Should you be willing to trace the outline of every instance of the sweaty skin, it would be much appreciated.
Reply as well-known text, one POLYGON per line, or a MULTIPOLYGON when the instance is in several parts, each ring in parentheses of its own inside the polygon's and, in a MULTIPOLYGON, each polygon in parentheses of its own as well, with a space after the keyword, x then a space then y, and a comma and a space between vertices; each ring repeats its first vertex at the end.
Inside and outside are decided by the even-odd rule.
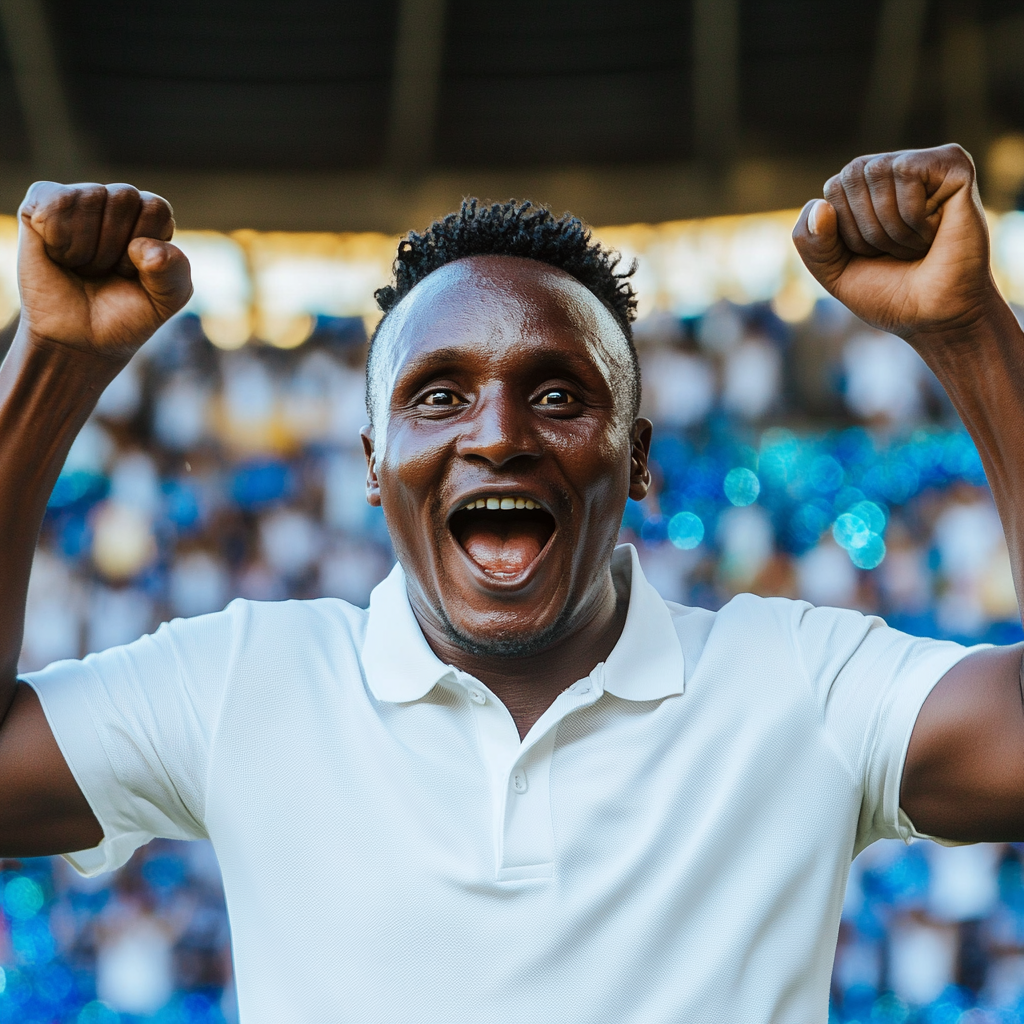
MULTIPOLYGON (((441 659, 477 676, 498 694, 524 734, 559 692, 606 657, 622 630, 628 595, 616 592, 608 565, 627 493, 640 498, 648 487, 649 422, 631 418, 621 332, 603 306, 573 278, 541 264, 510 257, 480 257, 444 267, 421 283, 394 311, 382 370, 387 412, 364 431, 370 502, 380 503, 409 580, 410 599, 428 642, 441 659), (502 496, 525 502, 519 519, 489 520, 474 500, 502 496)), ((72 441, 104 388, 155 328, 184 304, 190 291, 187 261, 169 242, 174 223, 165 201, 127 186, 62 186, 40 182, 23 204, 19 271, 23 301, 21 325, 0 377, 0 857, 66 852, 95 846, 102 832, 62 758, 33 692, 15 680, 32 554, 48 496, 72 441)), ((935 370, 978 444, 1005 528, 1019 589, 1024 571, 1024 451, 1017 426, 1024 418, 1024 336, 989 274, 987 232, 970 159, 958 146, 861 158, 826 184, 825 199, 808 203, 793 233, 797 248, 819 281, 864 320, 905 337, 935 370)), ((926 702, 911 739, 900 802, 921 831, 952 839, 1024 839, 1024 702, 1020 685, 1020 647, 973 653, 945 675, 926 702)))
POLYGON ((439 657, 479 677, 507 704, 523 736, 561 690, 590 672, 612 649, 624 624, 627 595, 616 593, 609 566, 627 496, 642 498, 647 491, 650 422, 632 418, 629 351, 621 329, 596 296, 568 274, 531 259, 482 255, 446 265, 425 279, 401 302, 394 327, 374 342, 386 347, 377 359, 388 419, 363 432, 368 461, 368 497, 372 504, 382 504, 396 552, 408 575, 411 603, 427 640, 439 657), (452 516, 471 499, 489 495, 517 496, 542 506, 551 522, 510 523, 502 512, 482 513, 466 523, 452 516), (373 444, 378 430, 387 431, 383 458, 373 444))
MULTIPOLYGON (((806 204, 793 234, 805 264, 825 288, 865 321, 905 339, 918 351, 945 388, 978 448, 1004 528, 1020 605, 1024 578, 1024 452, 1019 424, 1024 421, 1024 334, 992 279, 987 226, 971 157, 957 145, 859 158, 826 183, 823 199, 806 204)), ((1021 686, 1021 645, 970 654, 946 674, 926 700, 913 731, 902 782, 901 805, 921 833, 962 841, 1003 841, 1024 839, 1024 691, 1021 686)))
POLYGON ((174 227, 171 209, 162 198, 126 185, 61 185, 42 181, 32 186, 20 210, 19 277, 22 305, 18 332, 0 371, 0 691, 0 856, 38 855, 87 849, 99 843, 103 833, 64 761, 33 691, 16 681, 31 561, 48 498, 73 440, 105 388, 147 338, 188 300, 191 290, 188 262, 170 240, 174 227))

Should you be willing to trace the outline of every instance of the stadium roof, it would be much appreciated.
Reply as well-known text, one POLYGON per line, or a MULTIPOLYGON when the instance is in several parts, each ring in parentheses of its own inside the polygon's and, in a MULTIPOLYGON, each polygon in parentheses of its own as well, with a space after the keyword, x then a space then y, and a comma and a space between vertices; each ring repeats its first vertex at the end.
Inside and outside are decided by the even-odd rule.
POLYGON ((857 152, 958 139, 980 155, 998 135, 1024 127, 1024 12, 1016 0, 634 0, 518 0, 514 4, 483 0, 210 0, 157 4, 112 0, 92 5, 60 0, 0 0, 0 209, 11 212, 32 177, 127 179, 169 195, 182 222, 194 227, 400 230, 448 208, 468 191, 494 199, 524 194, 577 212, 598 223, 654 220, 792 206, 819 189, 824 177, 857 152))

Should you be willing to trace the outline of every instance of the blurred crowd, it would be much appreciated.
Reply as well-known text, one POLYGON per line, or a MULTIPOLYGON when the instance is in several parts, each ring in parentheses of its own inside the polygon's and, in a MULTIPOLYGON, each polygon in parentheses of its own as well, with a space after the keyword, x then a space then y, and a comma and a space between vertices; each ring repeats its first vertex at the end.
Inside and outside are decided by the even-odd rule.
MULTIPOLYGON (((821 298, 802 322, 782 321, 768 302, 742 306, 720 301, 695 318, 650 312, 635 327, 644 376, 644 411, 655 423, 653 493, 626 509, 621 538, 637 545, 646 573, 667 599, 714 607, 747 590, 878 612, 899 629, 971 643, 1023 640, 1004 540, 976 450, 925 364, 900 340, 868 329, 834 301, 821 298)), ((164 326, 109 388, 74 446, 51 498, 31 581, 21 670, 131 641, 167 618, 215 611, 237 596, 260 600, 331 596, 362 604, 394 561, 382 515, 365 503, 365 467, 358 431, 366 419, 362 396, 367 324, 361 317, 318 317, 309 340, 291 351, 257 344, 226 352, 209 344, 198 316, 184 313, 164 326)), ((215 857, 208 844, 152 843, 115 874, 85 881, 58 858, 0 862, 0 1024, 123 1024, 146 1020, 219 1024, 236 1019, 227 923, 215 857)), ((851 876, 834 975, 833 1012, 835 1021, 1024 1022, 1024 885, 1020 850, 1007 846, 946 847, 885 842, 861 854, 851 876)))

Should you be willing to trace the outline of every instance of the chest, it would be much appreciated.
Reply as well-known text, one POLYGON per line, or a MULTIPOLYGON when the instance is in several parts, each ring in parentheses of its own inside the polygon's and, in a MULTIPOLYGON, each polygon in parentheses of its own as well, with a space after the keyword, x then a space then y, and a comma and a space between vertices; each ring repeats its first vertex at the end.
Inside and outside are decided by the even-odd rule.
POLYGON ((736 700, 734 714, 709 718, 697 701, 623 702, 606 694, 591 706, 565 715, 520 757, 496 758, 487 727, 466 703, 452 699, 335 715, 311 704, 303 715, 283 708, 271 727, 255 730, 245 714, 225 718, 211 774, 207 826, 221 860, 240 980, 255 1008, 284 998, 278 1019, 410 1019, 461 1019, 775 1020, 776 992, 804 991, 813 973, 815 1012, 823 1007, 845 873, 841 827, 852 830, 851 796, 833 775, 798 707, 754 707, 736 700))
MULTIPOLYGON (((752 870, 741 837, 755 836, 759 848, 787 849, 786 865, 799 864, 856 819, 857 793, 837 765, 806 702, 784 693, 769 700, 742 692, 710 702, 695 687, 685 695, 651 702, 631 702, 608 695, 559 717, 533 742, 520 745, 512 718, 499 706, 489 716, 454 692, 408 705, 380 705, 368 699, 310 699, 283 703, 260 728, 246 709, 226 709, 211 770, 207 825, 212 838, 271 856, 286 856, 314 876, 327 864, 389 888, 403 878, 422 889, 439 884, 485 888, 521 881, 558 879, 558 885, 629 886, 641 875, 724 877, 731 870, 752 870)), ((771 857, 753 868, 760 875, 779 868, 771 857)))

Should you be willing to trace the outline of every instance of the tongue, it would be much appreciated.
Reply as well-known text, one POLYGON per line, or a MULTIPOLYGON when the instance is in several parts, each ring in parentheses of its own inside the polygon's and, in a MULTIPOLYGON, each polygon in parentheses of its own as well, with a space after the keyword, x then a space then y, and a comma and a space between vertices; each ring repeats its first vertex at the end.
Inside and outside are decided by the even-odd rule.
POLYGON ((541 523, 518 522, 514 524, 484 523, 478 521, 471 524, 462 532, 461 543, 471 559, 486 572, 493 575, 516 576, 528 567, 540 552, 546 540, 547 531, 541 523))

